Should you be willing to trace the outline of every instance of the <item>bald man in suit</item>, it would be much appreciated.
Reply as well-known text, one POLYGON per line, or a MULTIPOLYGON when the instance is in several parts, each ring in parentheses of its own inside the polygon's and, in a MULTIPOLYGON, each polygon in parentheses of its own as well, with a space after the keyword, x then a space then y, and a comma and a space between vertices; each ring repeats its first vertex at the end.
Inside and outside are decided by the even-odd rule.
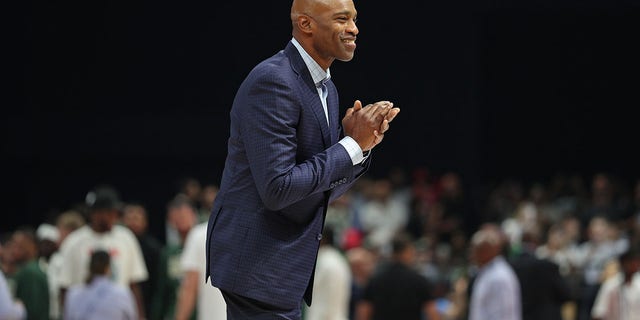
POLYGON ((329 67, 335 60, 348 61, 353 58, 359 31, 356 25, 357 12, 352 0, 294 0, 291 8, 292 38, 283 50, 257 65, 241 84, 233 103, 230 116, 230 136, 228 140, 228 152, 219 192, 215 200, 207 231, 207 273, 213 285, 221 290, 227 304, 227 319, 300 319, 302 300, 310 306, 315 264, 328 204, 341 195, 368 169, 373 156, 373 148, 382 141, 390 123, 400 111, 389 101, 381 101, 364 106, 357 99, 340 122, 338 92, 330 77, 329 67))

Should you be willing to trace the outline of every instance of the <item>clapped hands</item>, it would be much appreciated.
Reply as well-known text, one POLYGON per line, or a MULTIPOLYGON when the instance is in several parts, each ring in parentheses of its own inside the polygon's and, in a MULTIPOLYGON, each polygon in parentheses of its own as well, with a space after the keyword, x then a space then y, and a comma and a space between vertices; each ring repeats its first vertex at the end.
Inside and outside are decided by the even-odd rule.
POLYGON ((345 116, 342 121, 343 128, 346 135, 354 139, 359 145, 363 151, 369 151, 383 140, 385 132, 389 130, 389 125, 401 110, 393 105, 391 101, 380 101, 367 105, 363 107, 360 100, 356 100, 351 108, 347 109, 345 116))

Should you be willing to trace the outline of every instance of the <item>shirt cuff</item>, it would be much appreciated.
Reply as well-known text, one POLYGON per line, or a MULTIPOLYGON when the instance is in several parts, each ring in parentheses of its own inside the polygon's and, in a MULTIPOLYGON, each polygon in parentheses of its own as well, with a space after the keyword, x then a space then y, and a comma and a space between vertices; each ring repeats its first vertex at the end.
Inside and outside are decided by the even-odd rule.
POLYGON ((357 165, 363 162, 368 156, 370 152, 366 152, 366 155, 363 154, 363 152, 357 142, 353 138, 346 136, 338 142, 345 148, 349 155, 352 161, 352 165, 357 165))

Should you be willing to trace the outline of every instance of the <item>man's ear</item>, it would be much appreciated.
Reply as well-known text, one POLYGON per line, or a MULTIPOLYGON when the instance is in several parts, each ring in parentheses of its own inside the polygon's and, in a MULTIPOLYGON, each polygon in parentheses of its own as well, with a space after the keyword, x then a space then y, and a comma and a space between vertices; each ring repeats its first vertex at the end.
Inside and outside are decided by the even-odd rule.
POLYGON ((307 16, 303 14, 302 14, 298 16, 297 21, 298 26, 301 31, 306 32, 310 32, 311 30, 312 25, 310 24, 312 23, 311 19, 307 16))

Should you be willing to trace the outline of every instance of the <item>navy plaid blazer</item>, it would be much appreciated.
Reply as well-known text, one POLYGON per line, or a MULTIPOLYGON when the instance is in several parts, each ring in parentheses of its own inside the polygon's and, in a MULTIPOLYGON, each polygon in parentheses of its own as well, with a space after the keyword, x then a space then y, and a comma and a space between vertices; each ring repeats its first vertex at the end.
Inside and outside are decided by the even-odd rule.
POLYGON ((285 49, 260 63, 251 71, 238 89, 230 114, 230 135, 228 141, 228 152, 218 194, 209 219, 206 244, 207 260, 207 276, 217 288, 287 309, 298 308, 303 298, 310 306, 315 264, 328 203, 342 194, 367 170, 371 156, 363 164, 354 166, 347 151, 338 142, 342 135, 338 95, 335 85, 329 80, 328 85, 329 126, 316 87, 302 58, 291 41, 285 49))

